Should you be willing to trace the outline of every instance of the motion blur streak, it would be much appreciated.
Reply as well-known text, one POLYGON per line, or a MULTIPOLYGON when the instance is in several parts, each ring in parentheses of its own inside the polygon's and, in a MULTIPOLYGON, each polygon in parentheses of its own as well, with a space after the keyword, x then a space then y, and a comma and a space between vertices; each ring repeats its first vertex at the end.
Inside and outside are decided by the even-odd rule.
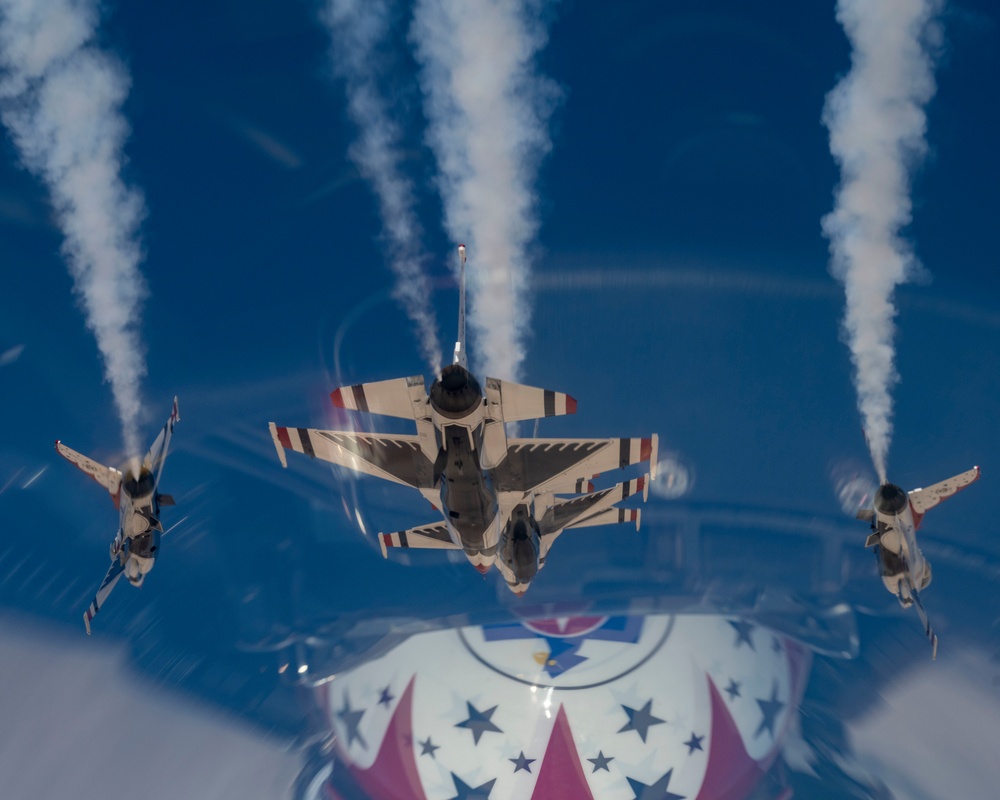
POLYGON ((891 387, 898 381, 894 355, 894 288, 918 272, 920 266, 899 231, 911 221, 912 204, 909 195, 909 172, 926 153, 924 106, 935 92, 931 51, 940 41, 941 31, 934 18, 941 5, 940 0, 895 0, 886 3, 867 0, 839 0, 836 14, 852 45, 852 69, 827 96, 823 119, 830 133, 830 148, 841 169, 841 183, 836 192, 835 209, 822 220, 823 229, 830 242, 833 274, 844 283, 847 301, 844 328, 855 368, 859 407, 876 471, 884 484, 892 427, 891 387))
POLYGON ((120 174, 129 127, 120 111, 131 82, 121 62, 98 49, 93 42, 99 15, 96 2, 65 0, 0 0, 0 107, 2 119, 18 149, 24 165, 47 184, 64 238, 63 250, 89 325, 96 337, 121 421, 125 446, 130 456, 138 453, 137 420, 140 408, 140 383, 146 369, 135 324, 147 289, 138 268, 142 255, 136 232, 145 213, 142 194, 124 184, 120 174))
POLYGON ((431 286, 422 266, 421 231, 415 210, 414 190, 410 180, 401 172, 401 134, 398 124, 391 120, 384 99, 378 87, 379 67, 387 62, 378 53, 379 44, 388 38, 391 19, 386 0, 330 0, 320 17, 330 30, 332 41, 331 56, 335 74, 345 81, 349 114, 360 133, 349 152, 359 171, 372 186, 378 199, 385 237, 388 241, 390 262, 397 279, 394 295, 416 326, 421 352, 433 374, 439 372, 441 352, 431 301, 431 286))
POLYGON ((533 0, 417 0, 411 32, 421 70, 421 80, 429 126, 428 139, 436 157, 447 232, 454 241, 469 244, 470 323, 477 341, 471 350, 479 354, 482 371, 496 378, 518 379, 524 357, 524 340, 530 319, 527 291, 530 258, 529 247, 538 228, 534 182, 538 165, 551 146, 546 124, 559 94, 553 82, 539 75, 533 62, 548 38, 541 16, 544 3, 533 0))

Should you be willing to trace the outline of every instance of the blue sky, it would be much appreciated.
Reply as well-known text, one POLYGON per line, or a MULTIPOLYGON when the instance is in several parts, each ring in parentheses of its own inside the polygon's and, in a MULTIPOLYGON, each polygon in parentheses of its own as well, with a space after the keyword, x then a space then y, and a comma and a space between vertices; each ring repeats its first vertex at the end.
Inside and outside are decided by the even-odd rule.
MULTIPOLYGON (((139 327, 147 360, 139 439, 151 441, 178 394, 182 418, 163 480, 179 503, 167 523, 186 517, 142 593, 119 588, 98 623, 100 638, 134 643, 132 617, 147 608, 167 641, 232 643, 297 615, 380 614, 408 606, 419 591, 434 614, 506 607, 511 601, 464 564, 414 558, 415 567, 385 562, 355 524, 359 514, 370 533, 432 521, 425 504, 396 487, 338 479, 317 463, 280 470, 265 424, 336 426, 326 395, 337 385, 427 372, 410 324, 394 301, 377 203, 347 153, 357 131, 346 115, 344 85, 330 75, 329 39, 311 3, 208 1, 193 14, 169 3, 118 4, 105 10, 99 43, 126 65, 132 84, 122 112, 130 125, 123 180, 143 193, 147 213, 138 230, 148 291, 139 327), (305 583, 305 600, 288 600, 294 582, 305 583)), ((523 381, 572 394, 580 402, 576 417, 543 422, 539 433, 552 436, 661 435, 661 451, 675 453, 692 471, 694 486, 677 508, 760 510, 851 525, 839 506, 830 470, 852 464, 870 475, 841 324, 844 290, 828 273, 829 248, 819 226, 840 177, 821 118, 825 95, 849 68, 849 45, 830 7, 776 0, 751 7, 739 2, 594 4, 567 2, 545 8, 549 37, 535 64, 560 90, 547 129, 552 147, 529 182, 538 231, 527 244, 533 287, 516 313, 528 320, 523 381)), ((913 180, 914 220, 904 233, 933 280, 899 289, 895 434, 889 456, 890 478, 910 489, 981 464, 985 478, 928 519, 925 532, 932 541, 994 560, 999 555, 990 512, 992 465, 1000 451, 1000 294, 993 231, 1000 180, 997 14, 991 3, 970 0, 946 5, 935 95, 928 107, 928 156, 913 180)), ((79 574, 78 605, 46 605, 13 577, 0 593, 7 622, 56 640, 77 631, 86 602, 101 576, 115 518, 107 499, 52 452, 54 438, 109 462, 121 456, 121 431, 94 341, 73 292, 47 190, 23 167, 9 135, 0 156, 0 355, 0 408, 6 423, 0 446, 0 522, 5 552, 26 552, 61 574, 79 574)), ((404 7, 389 46, 395 117, 402 130, 403 170, 414 183, 443 356, 451 352, 457 296, 450 279, 456 241, 448 235, 414 56, 406 41, 404 7)), ((579 597, 574 570, 618 531, 599 531, 561 542, 533 588, 539 601, 579 597)), ((995 582, 946 594, 962 572, 940 564, 927 602, 956 634, 995 597, 995 582)), ((894 614, 873 573, 861 571, 844 590, 894 614)), ((647 548, 660 531, 653 521, 620 546, 647 548)), ((923 653, 914 620, 912 653, 923 653)), ((469 250, 470 272, 482 254, 469 250)))

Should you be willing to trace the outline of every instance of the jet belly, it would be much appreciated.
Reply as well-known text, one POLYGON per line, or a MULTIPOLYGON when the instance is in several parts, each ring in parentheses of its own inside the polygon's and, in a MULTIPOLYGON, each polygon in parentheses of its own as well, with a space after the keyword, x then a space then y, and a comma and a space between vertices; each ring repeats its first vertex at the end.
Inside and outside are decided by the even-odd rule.
MULTIPOLYGON (((488 474, 483 472, 474 439, 473 431, 461 424, 443 425, 442 435, 443 443, 440 487, 442 508, 448 528, 457 536, 457 541, 471 558, 474 553, 488 558, 487 567, 495 554, 499 536, 496 523, 498 506, 497 497, 488 474)), ((474 562, 479 567, 482 558, 474 562)))
POLYGON ((912 602, 906 579, 919 591, 929 586, 931 574, 929 565, 916 542, 916 527, 911 504, 902 491, 890 485, 879 490, 887 493, 898 490, 898 497, 892 498, 895 502, 876 503, 876 527, 880 534, 880 569, 882 580, 888 591, 897 596, 905 606, 912 602))
POLYGON ((540 548, 540 533, 538 524, 526 504, 519 504, 513 509, 501 535, 496 564, 512 592, 521 597, 526 591, 540 568, 539 562, 540 548))

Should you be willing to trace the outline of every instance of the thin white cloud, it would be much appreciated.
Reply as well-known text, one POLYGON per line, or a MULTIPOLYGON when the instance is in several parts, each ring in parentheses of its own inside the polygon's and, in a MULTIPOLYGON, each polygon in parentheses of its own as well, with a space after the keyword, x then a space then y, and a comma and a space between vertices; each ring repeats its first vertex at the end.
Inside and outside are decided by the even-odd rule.
POLYGON ((420 242, 422 235, 415 208, 415 191, 412 183, 401 169, 404 153, 401 146, 402 136, 399 126, 390 116, 386 101, 378 86, 379 71, 386 65, 379 46, 389 35, 391 19, 388 4, 383 0, 329 0, 321 17, 332 37, 331 57, 335 74, 345 82, 349 115, 360 133, 348 152, 360 172, 371 185, 378 199, 390 265, 396 277, 394 294, 416 327, 420 350, 431 371, 436 373, 440 366, 441 352, 431 298, 431 285, 424 268, 425 260, 420 242))
POLYGON ((20 357, 25 348, 25 344, 18 344, 0 353, 0 366, 6 366, 15 363, 20 357))
POLYGON ((138 453, 137 421, 140 410, 140 384, 146 368, 136 324, 147 289, 138 267, 142 254, 137 231, 145 212, 142 194, 124 184, 120 172, 125 159, 122 148, 130 130, 121 110, 131 81, 119 60, 97 48, 93 41, 99 17, 96 3, 85 0, 0 0, 0 108, 2 119, 18 149, 25 167, 46 182, 64 238, 63 250, 89 326, 96 337, 122 424, 124 444, 129 453, 138 453))
POLYGON ((545 3, 528 0, 416 0, 411 35, 421 67, 421 80, 429 126, 428 139, 437 159, 446 230, 453 241, 468 244, 469 322, 476 340, 473 350, 486 374, 500 378, 519 378, 525 354, 524 341, 530 322, 528 287, 532 244, 539 227, 535 186, 538 164, 551 147, 547 123, 559 93, 554 84, 537 72, 536 57, 548 39, 541 12, 545 3))
POLYGON ((823 229, 830 242, 833 274, 844 283, 847 300, 844 329, 854 364, 859 407, 876 471, 884 483, 892 428, 892 389, 898 380, 894 349, 895 287, 913 277, 920 269, 910 245, 899 233, 911 221, 910 172, 926 153, 924 107, 935 92, 932 51, 940 42, 940 30, 934 19, 942 4, 940 0, 838 0, 837 16, 852 44, 852 68, 827 97, 823 119, 830 132, 830 148, 841 169, 841 183, 837 190, 834 210, 823 219, 823 229))

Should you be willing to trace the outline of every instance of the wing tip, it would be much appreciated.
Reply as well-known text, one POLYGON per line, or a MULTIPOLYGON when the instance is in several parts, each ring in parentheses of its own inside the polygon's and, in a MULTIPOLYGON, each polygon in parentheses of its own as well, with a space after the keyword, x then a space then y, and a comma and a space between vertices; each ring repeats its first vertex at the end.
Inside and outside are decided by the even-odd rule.
POLYGON ((566 395, 566 415, 577 413, 577 400, 570 395, 566 395))
POLYGON ((342 393, 342 388, 336 388, 330 395, 331 401, 334 407, 341 408, 345 408, 344 401, 342 393))
POLYGON ((272 421, 268 423, 270 433, 280 462, 283 468, 287 468, 287 459, 284 450, 283 443, 281 440, 281 433, 282 431, 287 439, 287 431, 284 427, 279 429, 272 421))
POLYGON ((377 535, 383 559, 387 559, 388 558, 386 542, 385 540, 387 535, 381 532, 377 535))

